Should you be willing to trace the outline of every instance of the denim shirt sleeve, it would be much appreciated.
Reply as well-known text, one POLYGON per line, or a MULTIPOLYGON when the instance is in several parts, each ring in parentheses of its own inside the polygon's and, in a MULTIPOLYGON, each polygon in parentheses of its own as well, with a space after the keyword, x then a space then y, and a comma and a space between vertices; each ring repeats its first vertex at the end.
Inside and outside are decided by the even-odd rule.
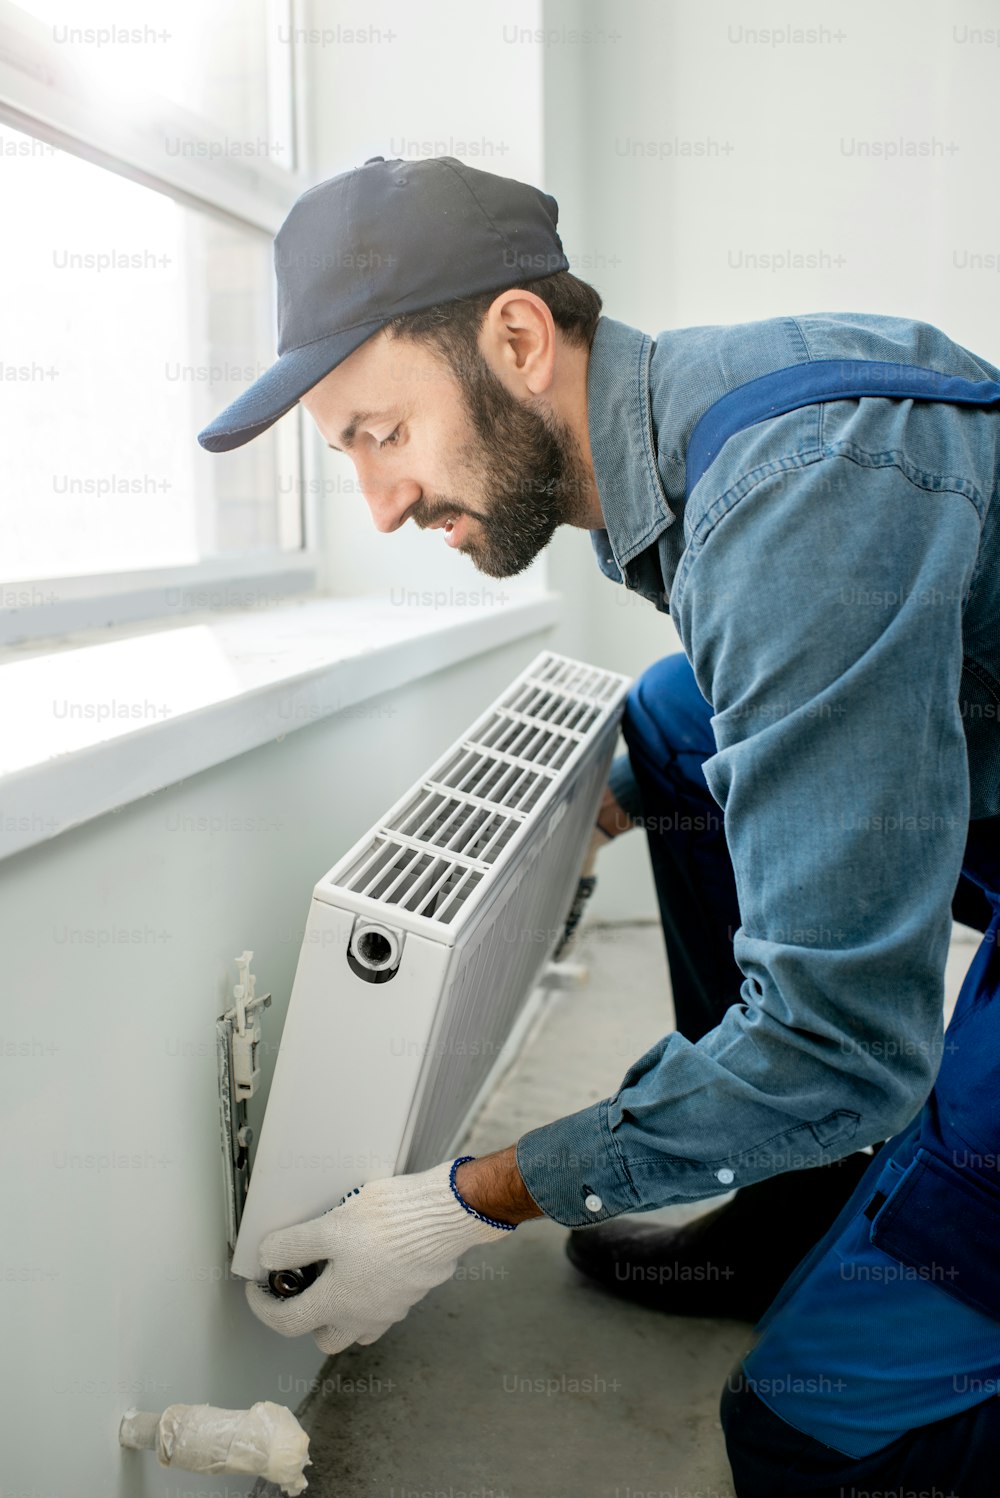
POLYGON ((942 1046, 943 975, 951 928, 951 901, 961 868, 970 806, 967 755, 958 699, 962 657, 962 609, 975 567, 980 522, 971 499, 930 475, 925 486, 898 467, 817 455, 791 469, 742 478, 695 517, 672 597, 672 612, 704 696, 713 704, 717 752, 703 765, 709 788, 723 810, 742 917, 733 952, 744 977, 739 997, 716 1028, 695 1044, 673 1032, 632 1064, 615 1095, 521 1137, 516 1156, 528 1190, 543 1212, 568 1226, 588 1225, 625 1212, 700 1199, 788 1170, 816 1165, 893 1134, 911 1119, 931 1089, 942 1046))

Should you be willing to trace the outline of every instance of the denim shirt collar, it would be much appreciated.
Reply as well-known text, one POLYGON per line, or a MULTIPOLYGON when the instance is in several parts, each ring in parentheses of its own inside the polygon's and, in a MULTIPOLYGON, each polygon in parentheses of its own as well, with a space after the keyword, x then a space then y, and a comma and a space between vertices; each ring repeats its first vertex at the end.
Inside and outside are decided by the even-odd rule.
POLYGON ((597 488, 606 528, 589 531, 601 572, 615 582, 623 583, 626 566, 678 518, 670 507, 656 461, 656 442, 650 407, 650 365, 654 344, 650 335, 602 315, 592 343, 588 371, 588 427, 597 488))

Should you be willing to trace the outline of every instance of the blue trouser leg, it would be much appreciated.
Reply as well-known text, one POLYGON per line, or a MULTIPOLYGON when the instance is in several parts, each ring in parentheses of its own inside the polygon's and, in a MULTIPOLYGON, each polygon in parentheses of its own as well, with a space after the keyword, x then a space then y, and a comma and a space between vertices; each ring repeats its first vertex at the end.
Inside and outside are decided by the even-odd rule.
POLYGON ((981 889, 993 914, 959 996, 933 1093, 909 1127, 883 1147, 830 1230, 792 1274, 759 1325, 757 1344, 729 1382, 722 1398, 722 1418, 739 1498, 773 1498, 802 1493, 818 1498, 850 1498, 874 1490, 949 1493, 958 1498, 992 1498, 1000 1489, 1000 1271, 997 1246, 1000 1234, 1000 951, 1000 818, 970 825, 963 879, 981 889), (824 1370, 829 1385, 816 1387, 819 1369, 824 1370))
POLYGON ((758 1398, 739 1371, 731 1378, 723 1395, 721 1410, 738 1498, 789 1498, 793 1495, 807 1495, 811 1498, 869 1498, 877 1492, 886 1498, 995 1498, 1000 1486, 1000 1401, 994 1396, 956 1415, 915 1429, 868 1458, 855 1459, 821 1444, 779 1418, 758 1398))
POLYGON ((629 757, 616 761, 609 781, 627 812, 645 828, 671 976, 676 1029, 692 1042, 717 1026, 726 1008, 738 998, 742 976, 733 957, 732 943, 739 916, 735 882, 725 840, 722 812, 707 786, 700 766, 717 750, 710 723, 712 709, 698 689, 687 657, 679 653, 656 662, 639 677, 628 694, 622 724, 629 757))

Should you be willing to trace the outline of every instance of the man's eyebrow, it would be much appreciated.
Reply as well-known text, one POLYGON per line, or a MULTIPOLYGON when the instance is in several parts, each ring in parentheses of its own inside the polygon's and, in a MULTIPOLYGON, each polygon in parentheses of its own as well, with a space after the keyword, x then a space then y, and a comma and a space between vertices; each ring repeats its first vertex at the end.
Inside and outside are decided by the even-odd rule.
POLYGON ((353 413, 348 424, 340 434, 341 448, 332 443, 326 444, 332 449, 338 451, 349 451, 353 445, 360 425, 375 420, 384 419, 389 413, 385 411, 362 411, 353 413))

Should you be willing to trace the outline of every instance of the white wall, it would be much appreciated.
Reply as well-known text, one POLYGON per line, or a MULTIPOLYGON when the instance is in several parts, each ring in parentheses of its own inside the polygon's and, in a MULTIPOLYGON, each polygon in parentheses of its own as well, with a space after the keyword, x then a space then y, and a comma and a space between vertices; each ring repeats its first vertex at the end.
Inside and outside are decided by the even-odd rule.
MULTIPOLYGON (((991 0, 961 0, 943 7, 931 0, 842 0, 835 8, 808 0, 710 0, 545 0, 545 180, 559 201, 570 262, 603 293, 607 314, 653 333, 670 328, 824 310, 861 310, 926 319, 994 362, 1000 360, 1000 197, 997 191, 996 118, 1000 16, 991 0), (861 157, 873 144, 929 154, 861 157), (813 41, 788 39, 794 28, 813 33, 813 41), (787 268, 771 269, 787 256, 805 257, 787 268), (977 27, 993 41, 972 39, 977 27)), ((550 575, 569 600, 566 628, 596 662, 634 674, 678 645, 669 621, 604 579, 570 534, 560 533, 551 549, 550 575)), ((593 910, 608 919, 654 913, 651 884, 631 847, 634 835, 607 853, 593 910)))
POLYGON ((273 991, 264 1060, 269 1081, 313 884, 470 720, 472 704, 486 704, 545 642, 521 641, 301 730, 0 864, 4 987, 0 1047, 0 1176, 4 1182, 1 1288, 4 1360, 2 1493, 33 1498, 239 1498, 250 1482, 166 1474, 149 1454, 120 1454, 116 1430, 123 1410, 202 1401, 236 1409, 265 1398, 296 1408, 323 1360, 310 1338, 287 1341, 261 1327, 245 1306, 241 1281, 227 1280, 215 1060, 215 1018, 231 1001, 235 954, 254 948, 259 992, 273 991))
POLYGON ((743 320, 807 310, 868 310, 935 320, 961 342, 995 350, 1000 342, 1000 311, 994 291, 1000 207, 996 192, 995 104, 999 48, 957 39, 972 27, 997 27, 996 5, 968 0, 942 7, 929 0, 842 0, 838 6, 722 0, 703 6, 632 0, 621 6, 581 0, 583 17, 621 33, 618 42, 589 50, 589 105, 581 147, 590 151, 594 235, 622 260, 610 281, 618 315, 654 330, 664 327, 743 320), (789 253, 817 257, 814 268, 748 269, 747 256, 789 253), (817 41, 775 45, 759 39, 763 30, 813 29, 817 41), (966 253, 992 252, 991 272, 958 268, 966 253), (899 150, 899 144, 934 154, 882 157, 861 155, 875 146, 899 150), (716 150, 711 157, 680 157, 675 150, 689 143, 716 150))

